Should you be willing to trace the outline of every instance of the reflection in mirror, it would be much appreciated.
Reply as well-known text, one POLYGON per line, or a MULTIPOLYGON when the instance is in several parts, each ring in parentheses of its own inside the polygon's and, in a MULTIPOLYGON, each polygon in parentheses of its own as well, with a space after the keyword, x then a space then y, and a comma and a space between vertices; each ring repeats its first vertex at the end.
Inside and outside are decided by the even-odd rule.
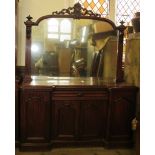
POLYGON ((76 76, 88 77, 92 76, 105 78, 110 78, 115 79, 116 74, 116 70, 117 52, 117 38, 116 33, 113 28, 109 23, 103 21, 99 21, 90 19, 83 19, 59 18, 49 18, 51 19, 46 19, 40 22, 38 26, 33 26, 32 29, 31 59, 31 71, 32 75, 43 75, 52 76, 71 77, 69 76, 78 77, 76 76))

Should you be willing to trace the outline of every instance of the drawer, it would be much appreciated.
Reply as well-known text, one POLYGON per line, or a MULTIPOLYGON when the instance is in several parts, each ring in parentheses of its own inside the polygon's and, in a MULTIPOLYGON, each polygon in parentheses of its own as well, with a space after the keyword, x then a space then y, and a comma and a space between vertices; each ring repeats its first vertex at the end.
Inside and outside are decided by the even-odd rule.
POLYGON ((108 99, 108 92, 104 91, 56 91, 58 92, 53 92, 52 95, 52 99, 57 99, 61 100, 59 99, 64 99, 68 98, 69 99, 73 98, 80 99, 85 99, 83 98, 88 99, 95 99, 93 100, 100 99, 108 99))

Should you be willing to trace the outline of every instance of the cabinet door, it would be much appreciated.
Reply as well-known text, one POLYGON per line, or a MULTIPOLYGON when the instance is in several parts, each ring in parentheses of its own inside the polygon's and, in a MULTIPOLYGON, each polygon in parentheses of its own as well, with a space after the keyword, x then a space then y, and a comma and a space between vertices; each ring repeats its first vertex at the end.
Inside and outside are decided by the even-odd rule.
POLYGON ((102 139, 104 136, 105 131, 106 127, 107 111, 108 96, 106 92, 83 91, 82 91, 68 91, 64 92, 57 92, 53 93, 53 99, 52 101, 53 105, 52 109, 53 109, 52 115, 53 113, 53 121, 54 123, 52 129, 54 129, 54 138, 57 139, 64 139, 69 140, 69 139, 73 140, 102 139))
POLYGON ((53 108, 53 113, 52 111, 53 117, 53 123, 52 127, 53 131, 53 137, 54 139, 65 140, 71 140, 75 139, 77 135, 78 119, 78 102, 74 100, 72 100, 65 98, 67 99, 61 100, 54 100, 52 106, 53 104, 52 110, 53 108))
POLYGON ((81 100, 80 117, 80 139, 85 139, 83 140, 92 139, 102 139, 105 135, 106 126, 107 118, 107 105, 108 101, 105 99, 104 101, 104 97, 103 94, 102 94, 96 98, 93 93, 92 96, 88 98, 84 98, 82 102, 81 100))
POLYGON ((49 94, 48 92, 34 91, 28 90, 30 91, 23 91, 22 93, 22 97, 23 97, 20 109, 21 113, 20 112, 21 118, 20 122, 21 124, 21 140, 23 143, 26 142, 32 143, 30 142, 37 143, 48 142, 50 139, 50 120, 49 122, 50 114, 50 99, 49 94))
POLYGON ((132 120, 135 116, 136 97, 136 93, 134 87, 133 89, 129 88, 121 89, 117 88, 111 90, 110 99, 109 119, 108 124, 108 138, 111 145, 127 145, 127 146, 132 144, 132 133, 131 124, 132 120))

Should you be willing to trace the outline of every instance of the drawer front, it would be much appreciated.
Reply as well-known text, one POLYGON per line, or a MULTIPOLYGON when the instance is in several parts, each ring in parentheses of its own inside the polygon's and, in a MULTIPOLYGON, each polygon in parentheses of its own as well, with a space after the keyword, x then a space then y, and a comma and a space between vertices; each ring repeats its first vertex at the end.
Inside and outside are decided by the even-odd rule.
POLYGON ((52 95, 51 94, 53 100, 60 100, 65 99, 63 100, 68 99, 73 99, 73 98, 78 100, 85 99, 92 99, 94 100, 99 99, 103 99, 107 100, 108 98, 108 93, 105 91, 56 91, 58 92, 53 92, 52 95))

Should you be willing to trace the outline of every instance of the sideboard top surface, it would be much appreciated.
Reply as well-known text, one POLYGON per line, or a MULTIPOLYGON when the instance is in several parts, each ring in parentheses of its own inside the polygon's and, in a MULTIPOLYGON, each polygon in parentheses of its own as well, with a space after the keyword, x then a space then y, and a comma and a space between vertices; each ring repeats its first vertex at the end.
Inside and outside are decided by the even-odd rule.
POLYGON ((31 76, 32 81, 31 82, 23 83, 22 88, 26 88, 39 89, 39 88, 46 89, 53 89, 51 88, 57 89, 61 88, 62 89, 70 89, 74 88, 78 89, 96 89, 94 88, 99 89, 119 88, 135 88, 133 85, 125 83, 117 83, 113 80, 109 79, 107 80, 103 80, 99 78, 89 77, 85 78, 87 77, 57 77, 39 76, 31 76))

